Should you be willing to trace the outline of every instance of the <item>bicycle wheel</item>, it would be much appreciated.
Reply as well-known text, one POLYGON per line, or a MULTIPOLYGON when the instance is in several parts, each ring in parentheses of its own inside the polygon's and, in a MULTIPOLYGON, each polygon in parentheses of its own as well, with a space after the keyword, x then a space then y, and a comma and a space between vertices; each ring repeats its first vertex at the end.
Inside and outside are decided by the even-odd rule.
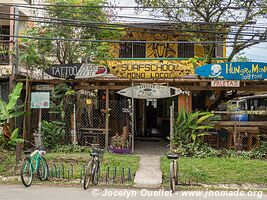
POLYGON ((95 173, 95 169, 96 167, 95 163, 91 160, 90 160, 87 166, 84 177, 84 189, 87 189, 88 188, 90 183, 92 180, 95 173))
POLYGON ((33 176, 33 169, 30 158, 28 157, 24 159, 21 166, 20 172, 22 183, 23 183, 25 187, 29 187, 31 185, 33 176))
POLYGON ((170 166, 170 185, 172 192, 175 192, 175 173, 176 169, 174 168, 176 165, 175 166, 173 161, 171 161, 170 166))
POLYGON ((48 179, 48 166, 46 161, 45 158, 41 157, 40 156, 39 160, 37 172, 37 175, 40 180, 43 181, 48 179))
POLYGON ((95 167, 96 167, 95 170, 92 170, 96 173, 93 174, 93 181, 92 181, 94 185, 97 185, 99 181, 100 173, 100 164, 99 160, 94 161, 96 162, 95 167))
POLYGON ((174 163, 175 175, 175 185, 178 185, 179 171, 178 163, 175 159, 174 163))

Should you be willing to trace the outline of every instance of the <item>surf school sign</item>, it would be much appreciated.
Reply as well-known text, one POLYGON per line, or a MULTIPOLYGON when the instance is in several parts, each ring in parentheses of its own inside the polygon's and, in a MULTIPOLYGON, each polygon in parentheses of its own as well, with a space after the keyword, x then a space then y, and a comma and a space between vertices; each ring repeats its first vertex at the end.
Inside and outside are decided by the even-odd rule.
POLYGON ((168 79, 177 78, 177 77, 189 75, 194 73, 194 69, 192 63, 188 61, 166 61, 164 60, 159 62, 159 61, 146 60, 143 60, 139 61, 126 61, 122 62, 116 61, 110 61, 108 62, 109 68, 111 73, 116 76, 121 78, 136 79, 168 79))
POLYGON ((80 64, 82 63, 79 63, 75 64, 67 64, 55 65, 44 71, 48 74, 54 77, 64 78, 69 79, 80 79, 84 78, 84 79, 88 78, 92 78, 96 77, 101 76, 107 73, 107 68, 104 66, 90 63, 86 63, 80 64))
POLYGON ((196 74, 204 77, 217 79, 236 80, 260 80, 267 79, 267 63, 255 62, 225 62, 227 63, 209 64, 196 68, 195 71, 196 74))

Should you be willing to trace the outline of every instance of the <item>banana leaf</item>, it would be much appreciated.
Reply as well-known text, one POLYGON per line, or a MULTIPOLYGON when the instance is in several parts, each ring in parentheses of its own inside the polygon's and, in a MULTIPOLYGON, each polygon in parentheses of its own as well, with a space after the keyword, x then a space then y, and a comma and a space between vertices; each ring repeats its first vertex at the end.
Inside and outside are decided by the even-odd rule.
POLYGON ((6 106, 6 108, 9 112, 11 110, 16 106, 17 102, 17 101, 20 97, 22 88, 23 88, 23 83, 20 82, 16 84, 15 88, 14 88, 9 96, 9 101, 6 106))
POLYGON ((211 117, 215 115, 210 113, 208 114, 207 114, 201 117, 197 120, 196 124, 200 124, 211 117))

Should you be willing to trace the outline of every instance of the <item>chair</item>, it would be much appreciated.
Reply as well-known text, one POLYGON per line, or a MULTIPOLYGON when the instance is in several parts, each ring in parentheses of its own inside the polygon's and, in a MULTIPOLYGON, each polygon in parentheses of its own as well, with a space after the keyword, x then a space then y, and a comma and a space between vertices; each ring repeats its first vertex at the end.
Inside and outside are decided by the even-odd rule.
POLYGON ((114 136, 111 139, 111 145, 115 147, 126 147, 127 145, 127 141, 129 137, 129 130, 128 126, 124 126, 122 132, 123 132, 120 136, 118 133, 114 136))
POLYGON ((208 132, 209 136, 208 134, 206 138, 206 142, 210 147, 217 148, 218 150, 219 146, 219 139, 218 132, 214 131, 210 132, 208 132))

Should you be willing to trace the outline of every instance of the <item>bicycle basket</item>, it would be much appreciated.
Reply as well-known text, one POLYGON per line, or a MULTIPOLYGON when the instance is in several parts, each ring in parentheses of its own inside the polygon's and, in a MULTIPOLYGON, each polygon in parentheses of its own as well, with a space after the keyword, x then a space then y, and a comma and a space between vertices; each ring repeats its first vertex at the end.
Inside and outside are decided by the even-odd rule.
POLYGON ((100 159, 102 159, 103 158, 104 150, 99 148, 93 148, 92 151, 92 153, 97 153, 98 154, 100 159))

